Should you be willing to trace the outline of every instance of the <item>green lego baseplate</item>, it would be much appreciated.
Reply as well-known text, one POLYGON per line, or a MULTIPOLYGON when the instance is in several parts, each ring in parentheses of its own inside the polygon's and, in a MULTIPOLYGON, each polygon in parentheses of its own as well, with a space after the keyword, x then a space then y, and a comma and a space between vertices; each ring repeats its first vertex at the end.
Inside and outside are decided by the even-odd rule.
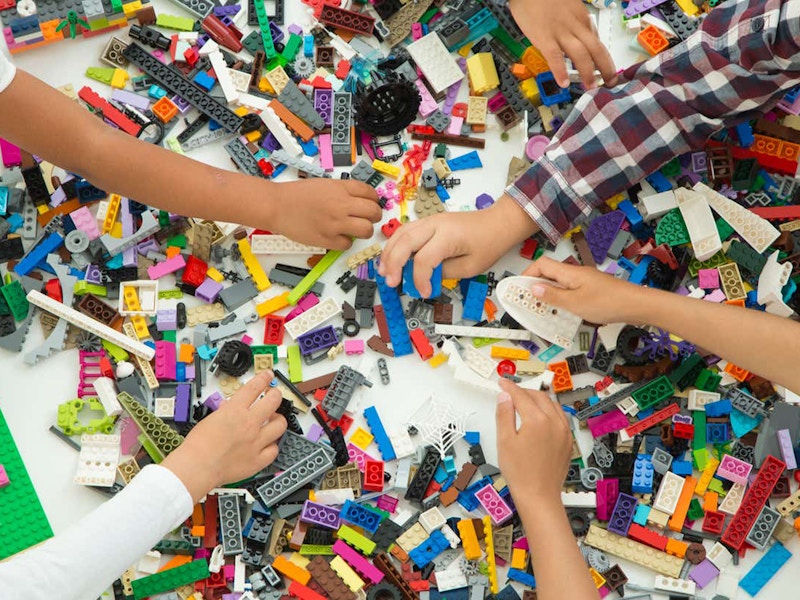
POLYGON ((0 555, 0 561, 52 537, 53 532, 14 441, 4 416, 0 410, 0 462, 4 467, 10 483, 0 489, 0 555))
POLYGON ((174 568, 132 581, 132 585, 135 599, 138 600, 173 590, 209 577, 210 574, 207 561, 203 559, 199 559, 174 568))

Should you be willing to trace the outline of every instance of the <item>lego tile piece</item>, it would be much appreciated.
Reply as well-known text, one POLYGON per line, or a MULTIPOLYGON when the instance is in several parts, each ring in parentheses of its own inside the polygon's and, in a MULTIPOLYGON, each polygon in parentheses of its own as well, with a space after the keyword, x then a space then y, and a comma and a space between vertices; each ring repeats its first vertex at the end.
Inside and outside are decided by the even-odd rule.
POLYGON ((443 43, 437 33, 432 32, 405 47, 425 77, 433 90, 437 95, 464 78, 464 74, 443 43))
POLYGON ((531 333, 526 330, 504 329, 492 329, 488 330, 484 327, 472 327, 442 324, 436 324, 434 330, 436 334, 451 336, 477 338, 486 338, 524 341, 529 341, 531 338, 531 333))
POLYGON ((777 572, 791 558, 792 554, 779 542, 772 546, 740 581, 739 586, 752 596, 758 594, 761 590, 777 572))
POLYGON ((586 544, 650 569, 669 577, 679 577, 681 572, 684 561, 680 559, 635 541, 620 536, 605 530, 595 525, 591 525, 585 540, 586 544))

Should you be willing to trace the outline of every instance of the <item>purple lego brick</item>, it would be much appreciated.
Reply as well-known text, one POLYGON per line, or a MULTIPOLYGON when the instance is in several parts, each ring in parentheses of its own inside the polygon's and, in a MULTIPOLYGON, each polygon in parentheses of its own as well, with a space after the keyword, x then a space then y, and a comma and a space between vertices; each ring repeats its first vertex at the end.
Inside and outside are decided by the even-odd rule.
POLYGON ((625 218, 624 212, 616 210, 600 216, 591 221, 586 232, 586 240, 596 263, 602 263, 606 258, 609 250, 619 232, 625 218))
POLYGON ((600 437, 609 433, 619 431, 625 428, 630 424, 626 417, 619 409, 615 408, 607 413, 587 419, 587 425, 591 433, 594 438, 600 437))
POLYGON ((788 429, 781 429, 776 432, 783 459, 786 464, 786 470, 793 470, 797 468, 797 464, 792 444, 791 435, 788 429))
POLYGON ((87 283, 100 284, 102 280, 102 273, 98 265, 90 264, 86 269, 84 279, 87 283))
POLYGON ((178 95, 174 95, 171 100, 176 106, 181 114, 185 114, 193 107, 189 103, 178 95))
POLYGON ((475 203, 476 209, 481 210, 485 209, 494 204, 494 201, 491 195, 485 193, 481 193, 476 199, 475 203))
POLYGON ((707 558, 700 563, 693 567, 688 574, 688 578, 696 583, 697 587, 701 589, 705 588, 709 583, 719 576, 720 572, 718 568, 707 558))
POLYGON ((303 34, 303 30, 299 25, 293 23, 293 24, 289 25, 287 29, 290 34, 294 34, 300 36, 304 35, 303 34))
POLYGON ((162 309, 157 312, 156 327, 158 331, 172 331, 177 330, 177 309, 162 309))
POLYGON ((281 42, 284 38, 284 34, 279 25, 277 25, 274 21, 270 20, 269 23, 270 30, 272 37, 273 43, 277 43, 281 42))
POLYGON ((51 206, 56 207, 62 203, 67 200, 66 194, 63 187, 59 186, 51 195, 51 200, 50 202, 51 206))
POLYGON ((263 143, 262 141, 261 147, 270 153, 281 148, 281 146, 275 137, 272 133, 268 133, 265 137, 263 143))
POLYGON ((324 431, 320 425, 314 422, 309 428, 306 434, 307 439, 313 442, 319 441, 324 433, 324 431))
POLYGON ((296 341, 300 348, 301 354, 305 356, 334 346, 338 343, 338 338, 335 330, 333 326, 328 326, 311 331, 298 337, 296 341))
POLYGON ((450 86, 447 91, 445 99, 443 105, 441 109, 444 114, 450 115, 459 93, 463 79, 450 86))
POLYGON ((332 117, 332 109, 333 89, 319 89, 315 91, 314 98, 314 108, 322 117, 326 125, 330 125, 332 117))
POLYGON ((150 99, 135 93, 119 89, 114 89, 111 96, 111 99, 142 111, 147 110, 150 106, 150 99))
POLYGON ((368 275, 368 267, 366 263, 365 263, 358 266, 356 276, 357 278, 362 280, 367 279, 368 275))
POLYGON ((340 525, 340 510, 331 507, 306 500, 304 504, 300 517, 301 521, 310 523, 334 530, 338 529, 340 525))
POLYGON ((622 536, 626 536, 632 522, 638 500, 634 497, 624 493, 620 493, 611 516, 607 529, 612 532, 622 536))
POLYGON ((619 493, 619 481, 616 479, 603 479, 597 482, 596 495, 596 515, 599 520, 609 520, 613 514, 619 493))
POLYGON ((743 485, 747 485, 748 481, 748 477, 752 469, 753 465, 727 454, 723 457, 717 470, 716 475, 729 481, 743 485))
POLYGON ((195 297, 209 303, 215 302, 223 288, 222 284, 208 277, 207 277, 200 286, 198 286, 195 292, 195 297))
POLYGON ((697 152, 691 154, 691 168, 694 172, 699 174, 707 172, 707 157, 705 151, 697 152))
POLYGON ((191 407, 191 385, 187 384, 181 384, 176 387, 176 395, 174 409, 174 421, 180 423, 184 423, 188 421, 191 407))
POLYGON ((239 11, 241 7, 237 4, 232 4, 227 6, 215 6, 213 10, 214 15, 218 17, 228 16, 232 16, 236 15, 239 11))
POLYGON ((649 10, 665 2, 667 0, 631 0, 628 4, 624 11, 625 17, 632 17, 649 10))
POLYGON ((212 411, 216 411, 220 406, 225 399, 219 391, 215 391, 215 392, 208 396, 203 403, 204 405, 212 411))
POLYGON ((184 370, 185 380, 191 381, 196 379, 196 372, 194 364, 185 364, 184 370))

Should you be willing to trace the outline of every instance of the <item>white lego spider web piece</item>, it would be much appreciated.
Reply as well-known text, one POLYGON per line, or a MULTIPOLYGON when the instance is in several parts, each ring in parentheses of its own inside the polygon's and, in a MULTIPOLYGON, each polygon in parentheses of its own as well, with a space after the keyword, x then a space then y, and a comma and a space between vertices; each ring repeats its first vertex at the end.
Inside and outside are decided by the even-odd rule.
POLYGON ((438 450, 443 460, 446 453, 455 443, 465 435, 467 421, 473 412, 459 414, 454 409, 451 401, 437 401, 433 395, 426 399, 409 419, 408 424, 414 426, 420 433, 424 442, 432 446, 438 450))
POLYGON ((675 191, 675 199, 686 226, 697 260, 702 262, 707 260, 722 249, 721 242, 714 218, 706 198, 698 192, 678 187, 675 191))
POLYGON ((532 284, 543 283, 549 285, 556 285, 551 281, 533 277, 517 276, 505 278, 498 283, 496 294, 504 310, 521 325, 546 341, 556 344, 564 348, 570 348, 582 322, 581 318, 568 311, 551 306, 539 299, 534 297, 531 291, 532 284))

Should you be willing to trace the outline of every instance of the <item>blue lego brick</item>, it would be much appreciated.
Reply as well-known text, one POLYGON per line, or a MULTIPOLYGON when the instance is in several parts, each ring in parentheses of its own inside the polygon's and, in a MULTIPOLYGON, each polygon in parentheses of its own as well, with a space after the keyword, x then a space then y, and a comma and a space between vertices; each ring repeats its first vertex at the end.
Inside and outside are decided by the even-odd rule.
POLYGON ((443 202, 449 200, 450 196, 449 194, 443 185, 440 182, 435 189, 436 194, 443 202))
POLYGON ((800 85, 785 94, 783 98, 787 103, 792 104, 794 103, 800 94, 800 85))
POLYGON ((364 410, 363 415, 368 425, 384 461, 394 460, 397 457, 393 447, 375 407, 371 406, 364 410))
POLYGON ((678 475, 683 476, 692 476, 692 466, 691 462, 682 460, 673 460, 671 467, 672 472, 678 475))
POLYGON ((13 213, 7 217, 7 221, 10 227, 9 232, 14 233, 18 229, 23 226, 24 220, 21 214, 17 213, 13 213))
POLYGON ((656 259, 652 256, 646 255, 648 256, 642 256, 639 262, 631 273, 629 278, 629 282, 638 285, 642 284, 647 278, 647 269, 650 263, 656 259))
POLYGON ((447 539, 440 530, 436 530, 430 534, 429 538, 410 552, 409 556, 419 568, 424 568, 446 549, 450 547, 447 539))
POLYGON ((498 22, 488 8, 483 8, 472 16, 467 19, 466 22, 469 32, 468 36, 456 45, 461 46, 467 45, 492 31, 498 27, 498 22))
POLYGON ((571 96, 569 89, 559 87, 555 80, 555 78, 551 71, 547 71, 537 75, 535 79, 542 103, 546 106, 551 106, 556 104, 570 102, 571 96))
POLYGON ((472 445, 480 443, 480 431, 467 431, 465 434, 464 439, 468 444, 472 445))
POLYGON ((508 579, 514 581, 531 588, 536 588, 536 582, 534 576, 526 572, 519 569, 512 568, 508 570, 507 575, 508 579))
POLYGON ((667 178, 664 174, 659 171, 657 171, 649 175, 645 178, 648 183, 659 193, 667 191, 673 188, 672 186, 667 178))
POLYGON ((29 35, 35 32, 41 32, 39 24, 39 18, 35 15, 32 16, 19 18, 9 21, 9 26, 14 37, 17 38, 29 35))
POLYGON ((473 280, 469 284, 468 290, 464 300, 462 318, 466 320, 476 321, 481 321, 484 309, 484 305, 488 292, 488 284, 473 280))
POLYGON ((797 285, 794 280, 790 279, 789 280, 782 290, 783 297, 783 301, 788 303, 788 302, 792 297, 797 289, 797 285))
POLYGON ((297 139, 305 155, 311 157, 317 156, 319 153, 318 147, 312 138, 307 142, 297 139))
POLYGON ((304 56, 308 57, 312 57, 314 54, 314 37, 311 35, 305 35, 303 42, 303 52, 304 56))
POLYGON ((708 423, 706 426, 706 431, 707 443, 713 444, 718 443, 723 443, 729 439, 729 434, 728 425, 725 423, 708 423))
POLYGON ((207 92, 210 92, 214 86, 215 80, 205 72, 201 71, 194 77, 193 82, 207 92))
POLYGON ((455 459, 451 456, 446 456, 441 463, 445 471, 450 475, 455 475, 457 472, 457 468, 455 464, 455 459))
POLYGON ((28 275, 39 263, 45 261, 48 254, 54 252, 63 245, 64 239, 57 233, 52 233, 42 240, 35 248, 31 250, 27 256, 20 260, 14 268, 14 272, 20 276, 28 275))
POLYGON ((626 199, 617 205, 617 209, 622 211, 625 215, 631 226, 631 229, 634 230, 643 224, 643 220, 641 215, 636 209, 630 201, 626 199))
POLYGON ((0 215, 5 215, 7 210, 7 204, 9 196, 9 192, 8 187, 0 186, 0 215))
POLYGON ((367 272, 369 280, 370 279, 374 279, 375 275, 375 264, 374 260, 370 260, 367 262, 368 274, 367 272))
POLYGON ((347 499, 340 513, 341 520, 358 526, 367 531, 374 534, 380 525, 382 518, 379 514, 370 510, 366 507, 351 501, 347 499))
POLYGON ((731 413, 732 407, 730 399, 727 398, 705 405, 706 417, 720 417, 729 415, 731 413))
POLYGON ((739 586, 746 591, 749 595, 754 596, 762 589, 785 563, 791 558, 792 554, 780 542, 772 546, 740 581, 739 586))
POLYGON ((480 504, 475 495, 479 490, 487 485, 493 484, 491 477, 485 477, 480 480, 470 485, 458 495, 457 502, 469 512, 475 510, 480 504))
POLYGON ((463 155, 449 159, 447 163, 451 171, 458 171, 470 169, 481 168, 483 166, 477 151, 472 151, 463 155))
POLYGON ((382 276, 376 274, 376 280, 379 294, 384 311, 388 327, 394 353, 396 357, 407 355, 412 353, 413 349, 399 294, 397 290, 388 286, 382 276))
POLYGON ((654 469, 649 455, 643 454, 638 454, 635 462, 631 488, 634 493, 638 493, 645 494, 652 493, 653 489, 653 475, 654 469))
MULTIPOLYGON (((404 266, 402 274, 403 280, 402 288, 405 294, 412 298, 421 298, 421 295, 414 285, 413 276, 414 262, 412 258, 404 266)), ((442 294, 442 266, 440 263, 433 271, 430 282, 432 290, 430 297, 435 299, 442 294)))
POLYGON ((166 96, 167 94, 166 90, 157 85, 151 85, 148 90, 148 96, 154 100, 158 100, 166 96))
POLYGON ((739 142, 742 147, 749 148, 754 142, 753 132, 752 128, 748 122, 739 124, 735 128, 736 132, 739 142))
POLYGON ((428 593, 429 600, 470 600, 470 592, 469 588, 459 588, 440 593, 437 588, 431 587, 428 593))
POLYGON ((440 485, 440 491, 443 492, 447 491, 452 485, 455 480, 455 476, 449 476, 448 478, 443 481, 440 485))
POLYGON ((101 200, 107 197, 108 193, 98 188, 85 180, 76 181, 75 188, 78 198, 81 204, 92 202, 96 200, 101 200))
POLYGON ((443 464, 441 462, 437 467, 437 468, 434 474, 433 478, 437 483, 441 485, 448 477, 448 475, 444 468, 443 464))
POLYGON ((647 521, 651 507, 643 504, 638 504, 635 512, 633 518, 633 522, 641 526, 647 526, 647 521))

